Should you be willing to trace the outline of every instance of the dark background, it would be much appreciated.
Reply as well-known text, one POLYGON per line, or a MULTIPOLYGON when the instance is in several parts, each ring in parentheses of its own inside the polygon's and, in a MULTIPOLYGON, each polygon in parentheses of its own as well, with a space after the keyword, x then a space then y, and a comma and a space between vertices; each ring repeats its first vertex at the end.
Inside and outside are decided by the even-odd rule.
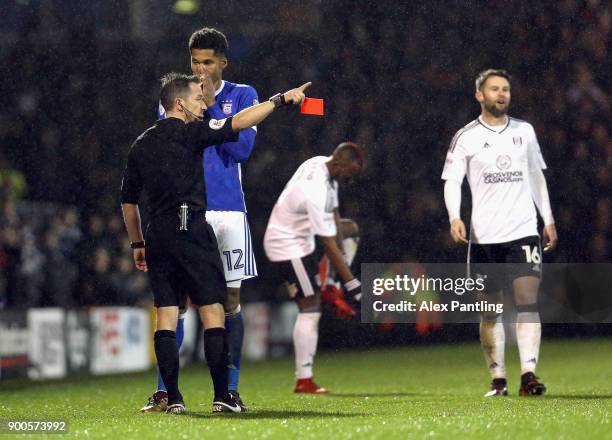
MULTIPOLYGON (((546 173, 560 239, 559 248, 548 262, 610 262, 610 196, 612 165, 610 36, 612 31, 612 7, 609 1, 433 1, 427 2, 367 1, 202 1, 193 15, 175 14, 172 1, 4 0, 0 5, 0 208, 0 308, 60 305, 69 307, 99 304, 143 304, 150 300, 145 277, 134 270, 120 214, 119 187, 127 152, 133 139, 156 120, 159 76, 169 71, 189 71, 188 37, 203 25, 216 27, 228 35, 230 64, 223 78, 253 85, 263 99, 307 81, 314 82, 309 95, 326 99, 326 117, 299 116, 292 108, 261 123, 254 152, 243 168, 243 180, 260 277, 244 284, 244 300, 280 301, 261 244, 269 213, 284 184, 302 161, 317 154, 329 154, 339 142, 350 139, 365 147, 368 171, 356 184, 341 191, 341 213, 358 221, 362 236, 357 262, 430 261, 463 261, 466 249, 450 245, 440 177, 447 147, 454 133, 477 116, 480 110, 473 97, 473 80, 479 71, 491 67, 507 69, 513 77, 511 114, 534 124, 549 169, 546 173)), ((415 330, 403 326, 379 336, 377 332, 330 322, 324 325, 345 336, 367 330, 373 338, 411 338, 415 330)), ((464 220, 469 218, 467 189, 464 185, 464 220)), ((594 328, 565 328, 567 332, 599 332, 594 328)))

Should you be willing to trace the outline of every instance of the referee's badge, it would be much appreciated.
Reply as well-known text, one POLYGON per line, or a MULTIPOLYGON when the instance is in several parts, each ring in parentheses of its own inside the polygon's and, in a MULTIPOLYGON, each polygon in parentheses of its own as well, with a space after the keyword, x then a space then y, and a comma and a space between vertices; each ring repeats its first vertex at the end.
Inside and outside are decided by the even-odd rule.
POLYGON ((228 115, 232 113, 232 102, 223 102, 222 105, 222 110, 224 114, 228 115))
POLYGON ((222 128, 225 125, 226 119, 219 119, 221 120, 214 119, 210 119, 209 122, 209 127, 214 130, 218 130, 222 128))

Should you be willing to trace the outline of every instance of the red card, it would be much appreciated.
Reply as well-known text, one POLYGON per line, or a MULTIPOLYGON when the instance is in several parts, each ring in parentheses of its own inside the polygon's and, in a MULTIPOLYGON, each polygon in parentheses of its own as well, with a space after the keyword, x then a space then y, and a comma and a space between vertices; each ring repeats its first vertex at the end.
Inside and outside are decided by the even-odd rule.
POLYGON ((316 98, 305 98, 301 105, 301 114, 305 114, 324 116, 324 100, 316 98))

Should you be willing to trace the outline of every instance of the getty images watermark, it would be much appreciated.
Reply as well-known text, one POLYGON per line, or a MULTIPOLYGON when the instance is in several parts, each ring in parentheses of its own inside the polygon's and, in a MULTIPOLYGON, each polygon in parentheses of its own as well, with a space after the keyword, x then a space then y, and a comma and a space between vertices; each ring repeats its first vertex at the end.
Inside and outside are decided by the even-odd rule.
POLYGON ((430 299, 419 299, 417 294, 424 292, 439 292, 452 293, 460 297, 466 294, 485 293, 485 276, 476 279, 464 277, 452 278, 433 278, 423 275, 417 278, 404 274, 398 274, 391 278, 375 278, 372 282, 372 295, 380 297, 385 294, 410 295, 413 299, 388 302, 384 299, 374 299, 372 307, 375 312, 415 312, 419 311, 448 312, 458 311, 463 312, 489 312, 503 314, 503 303, 492 302, 485 300, 470 302, 455 300, 445 303, 430 299))
POLYGON ((361 320, 365 323, 479 323, 482 317, 499 317, 510 323, 516 319, 514 289, 515 279, 527 276, 537 278, 540 319, 545 323, 612 323, 612 296, 610 291, 612 284, 612 264, 533 264, 529 265, 493 264, 482 264, 470 267, 463 263, 452 264, 428 263, 373 263, 361 265, 362 289, 361 320))

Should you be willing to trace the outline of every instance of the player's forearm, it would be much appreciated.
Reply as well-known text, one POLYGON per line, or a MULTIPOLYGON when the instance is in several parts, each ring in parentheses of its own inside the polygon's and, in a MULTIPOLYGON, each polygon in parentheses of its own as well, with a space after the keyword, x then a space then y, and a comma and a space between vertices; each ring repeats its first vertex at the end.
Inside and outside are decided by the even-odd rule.
POLYGON ((547 188, 546 180, 542 170, 538 170, 529 172, 529 182, 531 189, 533 199, 539 212, 543 219, 545 225, 554 224, 554 219, 550 202, 549 194, 547 188))
POLYGON ((444 187, 444 198, 447 211, 449 217, 449 221, 451 224, 454 219, 460 219, 461 193, 461 183, 454 180, 450 179, 446 181, 444 187))
POLYGON ((275 104, 270 101, 265 101, 265 102, 246 108, 232 117, 232 128, 234 131, 238 131, 246 129, 256 125, 263 121, 268 116, 275 110, 275 104))
POLYGON ((122 205, 123 216, 129 239, 132 243, 136 242, 143 241, 143 237, 141 225, 141 219, 138 204, 124 203, 122 205))
POLYGON ((333 267, 343 283, 346 283, 356 278, 355 277, 347 266, 341 251, 336 242, 336 236, 331 237, 320 237, 325 249, 325 253, 328 257, 333 267))
POLYGON ((256 133, 254 130, 247 129, 240 132, 238 141, 222 144, 221 148, 237 162, 243 162, 247 161, 253 149, 256 133))

